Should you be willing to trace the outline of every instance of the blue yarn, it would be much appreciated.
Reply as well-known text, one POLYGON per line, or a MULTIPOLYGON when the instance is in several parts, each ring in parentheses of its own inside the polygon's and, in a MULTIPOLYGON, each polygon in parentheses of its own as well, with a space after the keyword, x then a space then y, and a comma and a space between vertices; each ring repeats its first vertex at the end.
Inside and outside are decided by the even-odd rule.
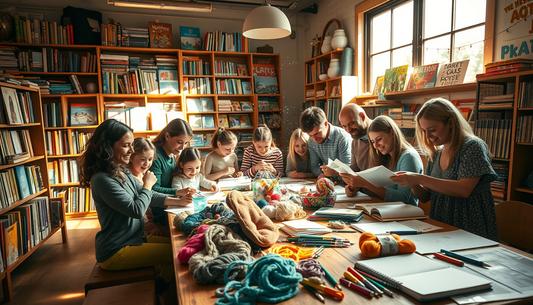
POLYGON ((226 207, 221 203, 215 203, 210 206, 205 207, 202 211, 190 215, 182 222, 181 229, 187 237, 196 228, 201 225, 203 220, 208 219, 214 219, 215 215, 221 215, 219 216, 230 218, 234 216, 234 212, 230 209, 226 207))
POLYGON ((256 203, 258 207, 262 209, 264 207, 268 205, 268 202, 264 199, 262 199, 257 202, 256 203))
POLYGON ((295 263, 293 260, 284 258, 277 254, 271 253, 260 258, 254 262, 249 263, 242 261, 237 261, 231 262, 224 275, 226 285, 223 292, 224 296, 216 301, 215 305, 220 305, 233 304, 237 305, 246 304, 256 304, 256 302, 277 303, 294 297, 298 291, 298 284, 302 279, 301 274, 297 273, 295 267, 295 263), (236 281, 232 281, 228 282, 228 278, 234 265, 245 265, 249 268, 245 278, 242 282, 236 281), (231 295, 227 292, 235 289, 235 293, 231 295))

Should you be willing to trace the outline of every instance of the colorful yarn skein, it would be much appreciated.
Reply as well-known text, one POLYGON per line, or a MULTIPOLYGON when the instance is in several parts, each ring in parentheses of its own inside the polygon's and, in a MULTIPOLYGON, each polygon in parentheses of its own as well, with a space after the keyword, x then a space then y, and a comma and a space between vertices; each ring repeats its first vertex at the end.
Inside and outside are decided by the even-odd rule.
POLYGON ((205 240, 204 236, 206 231, 209 227, 209 225, 201 225, 198 229, 196 234, 187 241, 178 254, 178 258, 179 262, 183 264, 187 264, 190 258, 196 253, 204 249, 205 247, 205 240))
MULTIPOLYGON (((382 246, 377 237, 373 234, 369 232, 365 232, 360 236, 359 243, 359 247, 362 253, 366 257, 371 258, 379 256, 381 254, 382 246)), ((399 236, 395 234, 390 235, 397 241, 398 245, 398 253, 403 254, 413 253, 416 251, 416 247, 414 243, 407 239, 400 240, 399 236)))
POLYGON ((296 271, 301 274, 303 278, 316 277, 321 279, 325 276, 325 272, 324 271, 320 265, 315 259, 311 258, 307 259, 306 259, 299 261, 296 265, 296 271))
POLYGON ((269 252, 277 254, 285 258, 288 258, 294 260, 295 262, 299 262, 299 261, 304 259, 309 258, 312 256, 313 248, 309 249, 304 249, 297 246, 289 245, 285 245, 279 247, 271 248, 269 252))
POLYGON ((317 197, 324 197, 335 191, 334 186, 334 184, 330 179, 326 178, 322 178, 317 181, 316 186, 319 196, 317 197))

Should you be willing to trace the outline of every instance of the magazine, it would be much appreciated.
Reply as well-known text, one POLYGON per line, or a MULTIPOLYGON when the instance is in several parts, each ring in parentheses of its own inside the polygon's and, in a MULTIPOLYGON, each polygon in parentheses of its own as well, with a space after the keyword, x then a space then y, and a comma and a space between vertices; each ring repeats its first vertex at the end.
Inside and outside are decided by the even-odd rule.
POLYGON ((181 48, 185 50, 201 50, 202 48, 200 32, 199 28, 192 27, 180 26, 181 48))
POLYGON ((409 65, 402 65, 404 66, 394 67, 386 70, 383 83, 382 92, 390 92, 403 91, 405 87, 408 69, 409 65))
POLYGON ((149 22, 149 30, 150 48, 173 48, 172 35, 172 24, 168 23, 149 22))
POLYGON ((72 103, 70 106, 70 117, 69 115, 70 126, 97 125, 96 103, 72 103))
POLYGON ((256 94, 275 94, 279 93, 279 89, 275 66, 272 64, 254 64, 253 68, 254 72, 254 88, 256 94))
POLYGON ((469 62, 469 59, 461 61, 445 64, 440 68, 437 78, 435 87, 445 86, 457 84, 462 84, 464 80, 467 70, 469 62))
POLYGON ((432 64, 416 67, 414 67, 406 90, 411 90, 425 88, 433 88, 436 82, 439 63, 434 63, 436 64, 432 64))

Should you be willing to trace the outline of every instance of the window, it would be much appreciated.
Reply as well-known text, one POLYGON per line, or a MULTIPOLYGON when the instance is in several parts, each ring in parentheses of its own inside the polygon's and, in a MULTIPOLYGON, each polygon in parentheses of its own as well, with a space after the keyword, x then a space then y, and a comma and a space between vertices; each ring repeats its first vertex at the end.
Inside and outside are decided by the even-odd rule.
POLYGON ((441 64, 470 59, 468 70, 464 82, 471 82, 476 80, 475 75, 483 71, 483 56, 485 28, 486 0, 395 0, 378 7, 365 13, 365 45, 367 46, 365 62, 366 87, 371 90, 376 77, 384 75, 386 69, 402 65, 420 66, 435 63, 441 64))

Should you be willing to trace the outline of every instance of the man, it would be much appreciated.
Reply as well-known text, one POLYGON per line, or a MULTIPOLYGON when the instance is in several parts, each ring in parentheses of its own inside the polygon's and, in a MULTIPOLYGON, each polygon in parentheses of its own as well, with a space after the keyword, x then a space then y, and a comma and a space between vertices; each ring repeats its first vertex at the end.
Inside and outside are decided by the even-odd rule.
POLYGON ((311 169, 313 174, 319 178, 325 177, 334 177, 339 176, 337 172, 327 167, 328 158, 333 160, 338 159, 347 165, 350 164, 350 147, 352 140, 349 134, 341 128, 334 126, 329 123, 323 110, 317 107, 310 107, 303 111, 300 118, 300 128, 312 138, 308 143, 308 147, 310 158, 311 169))

